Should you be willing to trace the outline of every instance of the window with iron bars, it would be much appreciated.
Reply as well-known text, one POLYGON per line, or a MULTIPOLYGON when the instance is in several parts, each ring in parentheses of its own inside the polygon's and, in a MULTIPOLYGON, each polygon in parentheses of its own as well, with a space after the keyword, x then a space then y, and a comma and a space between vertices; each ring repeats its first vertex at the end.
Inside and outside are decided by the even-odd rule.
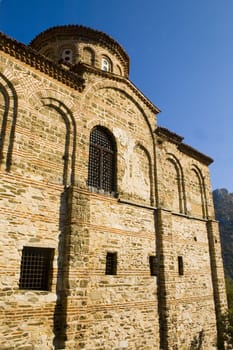
POLYGON ((25 247, 24 246, 22 253, 21 267, 20 274, 19 289, 43 290, 50 290, 51 285, 52 269, 52 264, 54 253, 54 249, 50 248, 25 247))
POLYGON ((115 192, 115 173, 116 169, 115 164, 116 164, 115 159, 116 156, 115 145, 113 138, 107 130, 101 127, 95 127, 92 131, 90 137, 89 157, 88 174, 88 186, 103 190, 107 192, 115 192))

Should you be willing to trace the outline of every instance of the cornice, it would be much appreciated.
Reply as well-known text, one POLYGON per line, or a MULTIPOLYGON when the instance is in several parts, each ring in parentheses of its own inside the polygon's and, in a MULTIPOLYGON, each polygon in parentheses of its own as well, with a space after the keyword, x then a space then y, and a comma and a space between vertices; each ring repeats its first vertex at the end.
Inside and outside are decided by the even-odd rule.
POLYGON ((94 74, 100 76, 104 78, 107 78, 113 81, 120 82, 121 82, 127 85, 131 90, 134 93, 139 97, 152 112, 156 114, 160 113, 160 111, 158 107, 157 107, 147 98, 145 96, 130 80, 120 75, 119 75, 99 69, 84 63, 79 63, 71 68, 71 70, 75 72, 79 72, 82 75, 85 71, 85 73, 94 74))
POLYGON ((30 47, 11 38, 4 34, 0 32, 0 50, 19 60, 40 71, 61 82, 70 87, 76 89, 74 90, 82 91, 84 87, 84 79, 77 74, 75 74, 69 70, 63 68, 63 67, 56 64, 44 56, 40 54, 30 47))
POLYGON ((153 103, 146 98, 143 94, 131 81, 126 78, 119 75, 101 70, 84 63, 80 63, 76 65, 70 67, 61 63, 60 65, 53 62, 30 47, 22 43, 15 40, 0 32, 0 50, 38 70, 59 81, 70 87, 75 89, 81 92, 85 86, 85 81, 82 77, 84 72, 101 76, 110 79, 114 81, 122 82, 128 86, 131 90, 134 93, 151 109, 153 113, 158 114, 160 111, 153 103))
POLYGON ((106 47, 118 56, 124 67, 128 76, 129 73, 129 57, 128 55, 121 45, 110 36, 101 31, 95 30, 91 28, 80 25, 65 25, 63 26, 58 26, 52 27, 46 30, 39 34, 31 41, 29 45, 33 48, 37 50, 41 49, 41 48, 51 37, 51 40, 58 36, 68 36, 72 37, 76 39, 82 39, 80 40, 86 39, 91 40, 97 43, 106 47))
POLYGON ((210 157, 198 151, 190 146, 186 144, 183 143, 179 145, 179 150, 182 152, 187 154, 191 156, 195 159, 199 161, 208 166, 212 163, 213 163, 214 160, 210 157))
POLYGON ((209 165, 213 162, 213 159, 209 157, 195 149, 188 145, 182 142, 184 138, 172 132, 165 128, 161 127, 157 127, 155 131, 156 135, 157 135, 163 139, 167 140, 167 141, 177 145, 177 149, 186 154, 199 161, 208 166, 209 165))
POLYGON ((156 134, 161 137, 164 138, 170 142, 176 144, 180 144, 183 140, 184 138, 181 136, 163 127, 157 127, 155 131, 156 134))

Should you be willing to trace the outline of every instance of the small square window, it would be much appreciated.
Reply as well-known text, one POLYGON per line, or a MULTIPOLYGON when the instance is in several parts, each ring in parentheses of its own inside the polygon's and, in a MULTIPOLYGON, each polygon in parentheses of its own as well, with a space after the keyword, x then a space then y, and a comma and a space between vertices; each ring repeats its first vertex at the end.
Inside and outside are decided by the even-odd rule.
POLYGON ((151 276, 155 276, 157 275, 156 270, 156 256, 149 256, 149 260, 150 272, 151 276))
POLYGON ((117 253, 113 253, 107 252, 106 259, 106 275, 116 275, 117 273, 117 253))
POLYGON ((22 253, 21 267, 20 274, 19 289, 43 290, 49 290, 50 288, 52 272, 52 264, 54 253, 54 249, 48 248, 24 247, 22 253))
POLYGON ((182 256, 178 256, 178 271, 179 275, 184 275, 183 259, 183 257, 182 256))

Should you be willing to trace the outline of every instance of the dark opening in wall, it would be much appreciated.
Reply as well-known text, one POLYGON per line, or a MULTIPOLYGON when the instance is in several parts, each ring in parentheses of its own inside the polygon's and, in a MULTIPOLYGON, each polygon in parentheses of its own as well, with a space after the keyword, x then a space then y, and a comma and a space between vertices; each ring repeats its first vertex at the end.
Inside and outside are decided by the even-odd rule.
POLYGON ((19 289, 46 290, 50 290, 51 285, 52 271, 52 265, 54 254, 54 249, 48 248, 24 247, 22 253, 21 267, 20 274, 19 289))
POLYGON ((155 276, 157 275, 156 270, 156 256, 149 256, 149 260, 150 272, 151 276, 155 276))
POLYGON ((116 252, 114 253, 107 252, 106 259, 106 275, 116 275, 117 273, 117 254, 116 252))
POLYGON ((182 256, 178 256, 178 271, 179 275, 183 275, 184 273, 183 258, 182 256))
POLYGON ((108 130, 102 127, 96 126, 92 131, 90 137, 89 155, 88 172, 88 185, 97 189, 103 190, 110 193, 116 191, 116 150, 114 138, 108 130))

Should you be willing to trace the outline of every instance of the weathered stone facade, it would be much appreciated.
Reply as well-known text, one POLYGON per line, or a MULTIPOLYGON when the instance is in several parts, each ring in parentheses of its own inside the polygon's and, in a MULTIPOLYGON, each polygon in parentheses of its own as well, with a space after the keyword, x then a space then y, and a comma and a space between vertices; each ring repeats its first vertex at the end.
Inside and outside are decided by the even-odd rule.
POLYGON ((160 350, 217 349, 218 317, 226 305, 224 281, 218 228, 214 215, 208 166, 212 160, 182 142, 181 137, 157 125, 158 109, 128 80, 129 62, 127 54, 113 39, 101 32, 78 26, 54 27, 36 37, 28 47, 1 34, 0 81, 0 125, 1 129, 0 160, 0 233, 0 296, 0 349, 35 350, 65 349, 70 350, 160 350), (114 191, 89 185, 90 159, 90 135, 96 126, 109 131, 114 139, 116 157, 114 191), (22 280, 23 269, 22 256, 24 247, 37 248, 50 248, 52 255, 52 267, 49 272, 49 285, 45 288, 24 288, 22 280), (106 274, 106 253, 117 254, 117 273, 106 274), (156 257, 156 273, 150 273, 150 257, 156 257))

